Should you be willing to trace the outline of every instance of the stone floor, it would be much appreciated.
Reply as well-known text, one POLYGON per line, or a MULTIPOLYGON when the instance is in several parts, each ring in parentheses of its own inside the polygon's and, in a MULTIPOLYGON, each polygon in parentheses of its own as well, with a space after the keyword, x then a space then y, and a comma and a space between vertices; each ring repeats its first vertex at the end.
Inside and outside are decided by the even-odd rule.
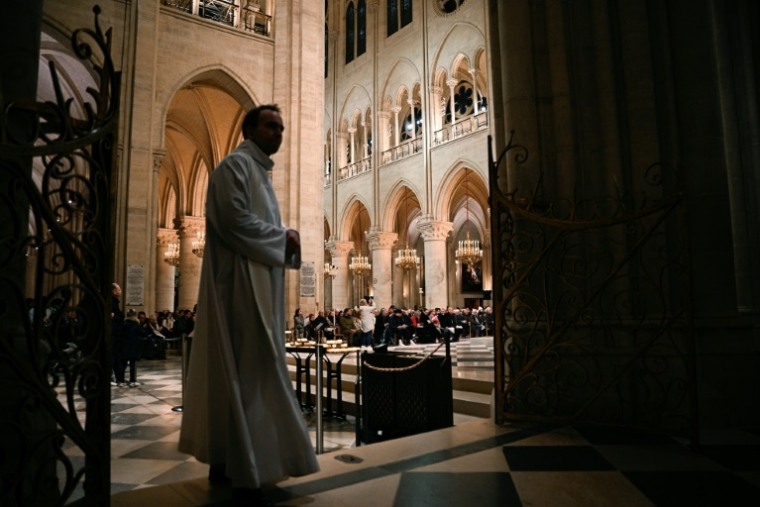
MULTIPOLYGON (((490 420, 456 416, 453 428, 355 448, 354 420, 326 420, 325 453, 319 456, 320 473, 279 483, 267 492, 277 505, 392 507, 408 506, 615 505, 760 505, 760 431, 704 431, 701 448, 693 449, 678 439, 539 425, 494 425, 490 420)), ((177 506, 231 506, 229 487, 208 487, 207 466, 176 450, 181 414, 171 408, 182 403, 179 359, 139 362, 138 380, 144 384, 138 388, 112 390, 112 506, 168 507, 177 506)), ((75 446, 69 446, 67 452, 75 463, 83 459, 75 446)), ((314 441, 314 420, 306 413, 307 421, 314 441)))

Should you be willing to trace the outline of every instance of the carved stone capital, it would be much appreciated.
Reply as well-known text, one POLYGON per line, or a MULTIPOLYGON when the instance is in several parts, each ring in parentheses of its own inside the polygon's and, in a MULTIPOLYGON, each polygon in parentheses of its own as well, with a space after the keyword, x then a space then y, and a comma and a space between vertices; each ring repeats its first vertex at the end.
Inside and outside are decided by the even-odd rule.
POLYGON ((450 88, 454 88, 459 82, 459 80, 451 78, 453 79, 447 79, 446 83, 450 88))
POLYGON ((481 242, 481 246, 485 249, 490 247, 491 245, 491 230, 486 228, 483 232, 481 242))
POLYGON ((440 95, 443 93, 443 89, 441 87, 437 86, 429 86, 429 91, 431 94, 440 95))
POLYGON ((174 219, 175 226, 179 232, 180 239, 191 237, 193 238, 197 237, 197 233, 201 231, 205 231, 206 225, 206 221, 205 217, 187 216, 182 216, 174 219))
POLYGON ((154 173, 158 173, 162 164, 164 158, 166 154, 166 150, 160 149, 154 149, 152 154, 153 156, 153 169, 154 173))
POLYGON ((157 234, 157 245, 162 246, 167 246, 171 243, 177 242, 178 236, 178 231, 174 229, 169 229, 159 228, 157 234))
POLYGON ((342 257, 346 259, 354 245, 354 243, 349 241, 331 241, 324 246, 329 250, 330 254, 333 259, 342 257))
POLYGON ((354 127, 349 127, 347 130, 348 133, 353 136, 356 132, 358 130, 354 127))
POLYGON ((367 236, 369 247, 372 251, 379 250, 390 250, 396 242, 398 237, 398 233, 378 232, 370 232, 367 236))
POLYGON ((395 106, 391 108, 391 111, 396 114, 398 114, 402 109, 402 107, 400 106, 395 106))
POLYGON ((435 221, 431 220, 424 222, 418 222, 417 227, 424 241, 445 241, 453 229, 453 223, 449 222, 435 221))

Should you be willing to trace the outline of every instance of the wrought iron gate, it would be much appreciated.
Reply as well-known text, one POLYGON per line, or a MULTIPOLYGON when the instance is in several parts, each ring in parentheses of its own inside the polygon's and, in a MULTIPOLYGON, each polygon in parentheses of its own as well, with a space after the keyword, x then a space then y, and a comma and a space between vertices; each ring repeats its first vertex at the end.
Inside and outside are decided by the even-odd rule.
POLYGON ((117 135, 120 73, 115 72, 110 54, 111 33, 102 31, 98 22, 99 7, 95 7, 95 29, 77 29, 71 36, 72 50, 98 84, 98 89, 88 88, 84 108, 75 114, 72 100, 60 83, 57 67, 51 62, 49 70, 56 101, 22 101, 3 103, 0 115, 0 170, 3 174, 0 202, 2 216, 14 229, 4 228, 0 256, 0 390, 1 394, 0 435, 3 445, 0 461, 0 505, 106 505, 110 495, 110 297, 113 274, 115 177, 113 156, 117 135), (28 303, 25 298, 25 270, 34 270, 34 299, 28 303), (80 449, 85 459, 71 458, 71 448, 80 449), (31 129, 19 129, 19 118, 25 118, 31 129), (84 487, 79 500, 71 501, 77 487, 84 487))
POLYGON ((490 192, 493 239, 496 361, 496 421, 526 420, 583 425, 601 425, 685 435, 696 441, 697 433, 695 365, 691 289, 685 219, 685 203, 675 175, 659 164, 645 169, 639 182, 629 181, 627 191, 599 198, 555 198, 547 195, 542 175, 524 175, 528 151, 511 141, 495 161, 489 140, 490 192), (498 166, 508 157, 514 157, 510 171, 523 172, 514 179, 531 182, 528 188, 506 188, 504 175, 499 182, 498 166))

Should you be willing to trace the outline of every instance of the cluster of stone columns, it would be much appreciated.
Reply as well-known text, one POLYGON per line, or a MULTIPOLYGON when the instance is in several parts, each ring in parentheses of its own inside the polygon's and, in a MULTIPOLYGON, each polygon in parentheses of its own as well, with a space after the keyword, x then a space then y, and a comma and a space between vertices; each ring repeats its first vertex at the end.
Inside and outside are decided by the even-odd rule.
MULTIPOLYGON (((367 238, 372 255, 372 277, 371 284, 376 307, 387 307, 393 304, 419 304, 419 296, 414 292, 416 287, 413 282, 408 288, 409 293, 404 296, 404 278, 410 276, 408 272, 394 265, 393 253, 398 237, 397 233, 374 231, 368 234, 367 238)), ((452 222, 428 220, 418 224, 424 243, 424 269, 425 291, 424 306, 429 307, 446 307, 449 302, 449 271, 448 238, 453 228, 452 222)), ((332 262, 338 269, 333 282, 333 307, 342 308, 354 305, 357 301, 349 301, 351 277, 348 267, 349 255, 354 245, 352 242, 331 240, 325 246, 330 251, 332 262)))
POLYGON ((180 271, 179 276, 177 309, 192 309, 197 302, 202 261, 200 257, 193 253, 193 244, 198 238, 198 233, 205 230, 205 217, 183 216, 175 219, 176 229, 158 229, 156 245, 156 310, 174 310, 175 278, 176 270, 180 271), (164 261, 169 245, 179 241, 180 250, 179 265, 175 267, 164 261))

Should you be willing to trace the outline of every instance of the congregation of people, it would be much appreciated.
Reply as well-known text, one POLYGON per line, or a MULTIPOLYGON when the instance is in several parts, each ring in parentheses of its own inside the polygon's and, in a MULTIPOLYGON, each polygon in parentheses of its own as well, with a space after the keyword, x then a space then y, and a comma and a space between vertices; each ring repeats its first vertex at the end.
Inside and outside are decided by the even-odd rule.
POLYGON ((494 324, 494 316, 491 308, 425 308, 403 309, 392 305, 387 308, 376 308, 371 298, 364 298, 354 308, 337 309, 326 312, 321 310, 315 313, 304 314, 303 310, 297 309, 293 318, 292 334, 296 338, 304 338, 314 341, 322 339, 331 340, 341 337, 350 345, 370 351, 379 346, 391 345, 406 346, 412 344, 437 343, 446 339, 455 342, 464 337, 492 336, 494 324))

